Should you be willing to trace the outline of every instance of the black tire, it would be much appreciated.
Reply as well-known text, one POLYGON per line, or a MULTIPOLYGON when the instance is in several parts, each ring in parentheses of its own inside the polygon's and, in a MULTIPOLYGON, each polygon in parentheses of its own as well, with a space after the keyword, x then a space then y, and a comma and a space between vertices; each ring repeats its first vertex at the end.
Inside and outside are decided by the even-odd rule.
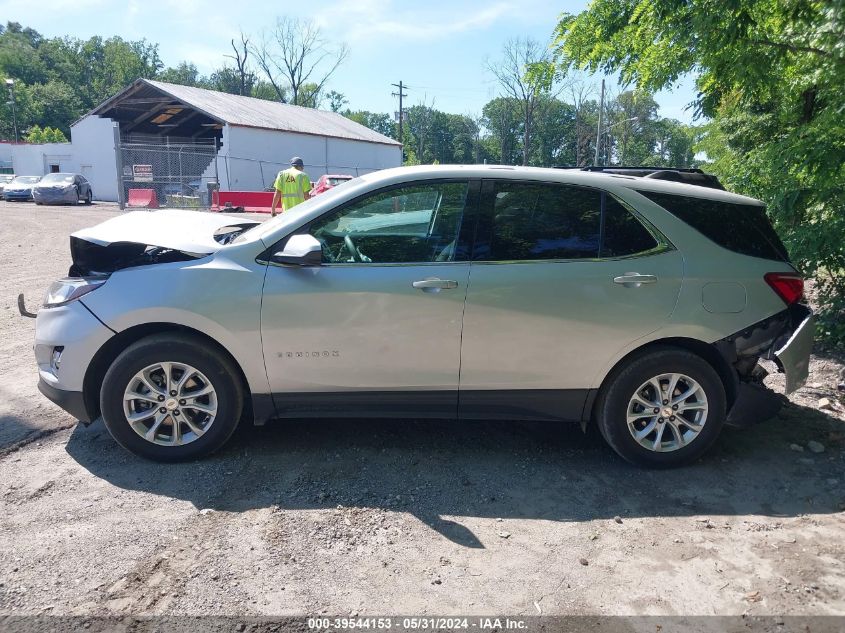
POLYGON ((144 338, 131 345, 116 358, 105 375, 100 394, 100 406, 105 425, 114 439, 127 450, 148 459, 164 462, 186 461, 203 457, 221 448, 237 428, 243 407, 243 392, 238 373, 231 360, 198 337, 187 335, 159 334, 144 338), (133 430, 128 421, 123 406, 123 394, 136 373, 157 362, 175 362, 189 364, 207 377, 216 392, 217 414, 206 432, 189 443, 173 446, 155 444, 145 439, 133 430))
POLYGON ((717 439, 726 418, 726 398, 724 386, 719 376, 712 366, 701 357, 682 349, 661 346, 634 358, 614 372, 608 379, 596 403, 596 420, 603 436, 609 445, 622 457, 635 465, 656 468, 667 468, 689 464, 706 452, 717 439), (698 434, 685 446, 666 452, 653 451, 641 445, 632 435, 627 422, 628 405, 638 388, 653 377, 671 373, 683 374, 696 381, 702 388, 706 397, 708 408, 706 420, 698 434))
POLYGON ((89 189, 87 196, 86 196, 84 204, 87 206, 91 206, 93 199, 93 194, 91 190, 89 189))

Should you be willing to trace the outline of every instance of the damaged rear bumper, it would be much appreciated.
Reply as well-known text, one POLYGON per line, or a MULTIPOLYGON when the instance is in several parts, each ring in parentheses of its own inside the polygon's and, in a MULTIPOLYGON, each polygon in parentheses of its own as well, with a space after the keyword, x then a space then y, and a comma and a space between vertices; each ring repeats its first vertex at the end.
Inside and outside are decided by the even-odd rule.
POLYGON ((743 382, 739 385, 735 401, 728 414, 725 423, 731 427, 745 428, 774 417, 788 400, 784 395, 775 392, 761 384, 748 382, 743 382))
POLYGON ((815 317, 808 308, 808 313, 791 335, 774 353, 777 364, 786 377, 785 393, 790 394, 805 384, 809 373, 809 362, 813 344, 815 329, 815 317))
POLYGON ((772 418, 788 400, 785 396, 769 389, 761 383, 767 372, 756 364, 759 359, 771 360, 776 363, 780 372, 786 374, 785 394, 788 395, 803 386, 808 378, 810 357, 815 329, 815 316, 806 305, 794 304, 786 310, 719 342, 717 348, 736 371, 734 402, 727 416, 726 423, 732 426, 743 427, 772 418))

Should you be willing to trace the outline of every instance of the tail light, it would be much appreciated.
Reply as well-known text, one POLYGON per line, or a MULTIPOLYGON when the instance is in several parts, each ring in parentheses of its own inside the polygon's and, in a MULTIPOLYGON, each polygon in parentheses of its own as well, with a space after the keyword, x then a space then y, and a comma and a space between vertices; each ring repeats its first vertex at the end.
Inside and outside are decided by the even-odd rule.
POLYGON ((772 272, 764 275, 764 279, 769 285, 788 306, 799 301, 803 297, 804 285, 804 281, 802 277, 795 273, 778 273, 772 272))

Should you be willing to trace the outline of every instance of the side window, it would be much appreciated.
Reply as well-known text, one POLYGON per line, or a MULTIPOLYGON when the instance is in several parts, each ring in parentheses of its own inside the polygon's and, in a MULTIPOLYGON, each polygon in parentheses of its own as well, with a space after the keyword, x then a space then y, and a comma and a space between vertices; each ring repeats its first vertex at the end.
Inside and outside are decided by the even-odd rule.
POLYGON ((609 194, 605 194, 604 232, 601 250, 601 257, 619 257, 632 255, 650 250, 658 246, 657 241, 638 219, 619 202, 609 194))
POLYGON ((788 253, 768 218, 765 207, 761 205, 733 203, 724 201, 639 190, 640 194, 656 203, 723 248, 745 255, 773 260, 788 260, 788 253))
POLYGON ((377 193, 317 220, 311 226, 309 232, 323 244, 324 262, 329 263, 395 263, 446 262, 455 260, 459 231, 466 203, 468 188, 467 182, 417 184, 377 193))
POLYGON ((492 231, 488 254, 481 259, 505 261, 594 258, 598 256, 599 248, 601 197, 599 192, 571 186, 543 183, 528 183, 500 181, 495 183, 495 196, 492 231))

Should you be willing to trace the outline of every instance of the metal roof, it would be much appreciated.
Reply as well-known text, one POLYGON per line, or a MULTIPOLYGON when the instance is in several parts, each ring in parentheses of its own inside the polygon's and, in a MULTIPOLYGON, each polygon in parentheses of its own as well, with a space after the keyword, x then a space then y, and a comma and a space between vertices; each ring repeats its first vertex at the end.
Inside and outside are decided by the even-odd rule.
POLYGON ((330 137, 399 146, 399 142, 376 132, 337 113, 192 87, 144 79, 138 79, 130 86, 93 109, 90 114, 110 117, 119 120, 124 119, 123 110, 131 104, 137 116, 137 106, 150 108, 149 94, 157 93, 210 118, 216 122, 236 126, 264 129, 330 137))

